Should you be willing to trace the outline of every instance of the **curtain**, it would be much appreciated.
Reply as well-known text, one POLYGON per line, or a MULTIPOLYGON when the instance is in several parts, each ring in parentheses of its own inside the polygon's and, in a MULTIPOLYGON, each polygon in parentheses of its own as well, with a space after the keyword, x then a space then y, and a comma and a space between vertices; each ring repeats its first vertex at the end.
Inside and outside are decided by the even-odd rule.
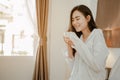
POLYGON ((48 80, 48 70, 47 55, 47 35, 46 37, 47 33, 47 29, 48 17, 49 1, 50 0, 36 0, 36 4, 37 18, 38 32, 38 34, 40 38, 40 40, 36 56, 35 70, 34 71, 33 80, 48 80))
POLYGON ((105 30, 109 30, 111 30, 110 34, 108 34, 108 31, 107 32, 108 37, 111 36, 110 40, 106 42, 108 42, 109 43, 110 41, 110 47, 119 48, 120 48, 120 36, 119 38, 120 30, 120 0, 98 0, 97 13, 96 18, 96 22, 99 28, 101 28, 105 30))
MULTIPOLYGON (((33 26, 34 32, 33 36, 34 38, 34 46, 33 44, 34 49, 33 54, 34 52, 34 56, 36 55, 39 41, 38 30, 37 24, 36 11, 36 0, 25 0, 26 2, 27 10, 29 18, 33 26)), ((35 58, 36 57, 34 57, 34 58, 35 58)))
POLYGON ((34 26, 36 26, 36 20, 37 22, 36 17, 36 5, 35 0, 25 0, 26 2, 27 9, 29 17, 34 26))

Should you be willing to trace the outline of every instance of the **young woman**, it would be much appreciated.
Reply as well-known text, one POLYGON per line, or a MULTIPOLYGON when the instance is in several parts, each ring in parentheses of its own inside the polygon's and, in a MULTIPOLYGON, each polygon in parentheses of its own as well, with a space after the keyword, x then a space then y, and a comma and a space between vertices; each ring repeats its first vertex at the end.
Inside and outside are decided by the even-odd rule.
POLYGON ((67 59, 70 64, 71 64, 72 68, 72 71, 69 80, 105 80, 106 76, 105 66, 106 62, 106 59, 108 55, 108 49, 105 42, 103 34, 101 29, 97 29, 96 26, 96 25, 91 12, 89 8, 87 6, 83 5, 80 5, 76 6, 72 9, 70 17, 70 26, 68 30, 68 32, 66 32, 64 36, 64 40, 67 45, 67 52, 68 54, 67 59))

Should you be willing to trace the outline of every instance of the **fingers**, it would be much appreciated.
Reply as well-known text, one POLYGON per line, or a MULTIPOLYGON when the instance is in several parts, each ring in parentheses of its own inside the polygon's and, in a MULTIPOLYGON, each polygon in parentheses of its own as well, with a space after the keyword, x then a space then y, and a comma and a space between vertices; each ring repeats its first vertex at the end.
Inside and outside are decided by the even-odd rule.
POLYGON ((73 45, 73 43, 68 37, 64 37, 64 39, 65 43, 71 46, 73 45))
POLYGON ((64 37, 64 41, 67 43, 71 40, 67 37, 64 37))
POLYGON ((72 41, 68 41, 68 45, 72 46, 73 44, 73 42, 72 41))

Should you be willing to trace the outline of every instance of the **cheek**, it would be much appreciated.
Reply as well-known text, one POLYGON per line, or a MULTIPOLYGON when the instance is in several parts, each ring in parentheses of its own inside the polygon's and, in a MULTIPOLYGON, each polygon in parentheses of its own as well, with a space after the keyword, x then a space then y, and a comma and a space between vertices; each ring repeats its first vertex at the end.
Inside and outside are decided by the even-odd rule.
POLYGON ((87 26, 88 24, 89 23, 85 20, 84 20, 81 22, 85 25, 83 26, 87 26))

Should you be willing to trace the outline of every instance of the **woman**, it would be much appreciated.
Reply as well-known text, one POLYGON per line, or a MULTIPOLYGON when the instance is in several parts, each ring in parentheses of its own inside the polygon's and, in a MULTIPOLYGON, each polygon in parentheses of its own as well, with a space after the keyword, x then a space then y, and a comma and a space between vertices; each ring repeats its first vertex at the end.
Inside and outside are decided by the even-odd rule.
POLYGON ((70 19, 70 26, 68 30, 68 32, 66 32, 64 36, 64 40, 67 45, 67 52, 68 54, 67 59, 70 64, 71 64, 72 68, 71 76, 70 76, 69 80, 105 80, 106 76, 105 66, 106 62, 106 59, 108 55, 108 49, 105 42, 103 34, 101 29, 97 29, 96 26, 96 25, 91 12, 90 10, 87 6, 83 5, 79 5, 75 7, 74 7, 71 12, 70 19))

